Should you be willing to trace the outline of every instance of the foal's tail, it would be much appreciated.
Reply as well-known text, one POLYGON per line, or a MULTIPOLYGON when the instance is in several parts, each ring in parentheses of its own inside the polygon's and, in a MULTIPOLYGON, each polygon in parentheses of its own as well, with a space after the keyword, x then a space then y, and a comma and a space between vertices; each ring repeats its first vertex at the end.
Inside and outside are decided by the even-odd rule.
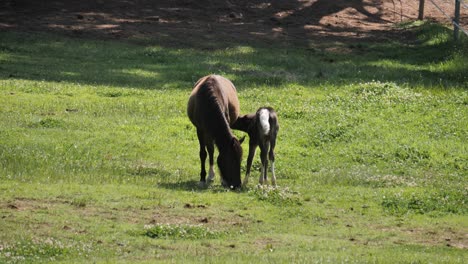
POLYGON ((264 108, 262 108, 258 113, 257 119, 258 117, 258 119, 264 135, 268 135, 270 132, 270 122, 269 124, 270 113, 268 109, 264 108))

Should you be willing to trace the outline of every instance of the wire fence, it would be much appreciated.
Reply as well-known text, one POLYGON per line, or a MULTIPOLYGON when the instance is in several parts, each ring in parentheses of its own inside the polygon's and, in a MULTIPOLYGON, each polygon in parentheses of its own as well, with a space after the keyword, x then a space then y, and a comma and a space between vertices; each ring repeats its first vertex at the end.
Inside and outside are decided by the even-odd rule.
MULTIPOLYGON (((449 15, 433 0, 429 0, 439 12, 441 12, 447 19, 451 21, 455 28, 461 30, 464 34, 468 36, 468 30, 464 29, 456 18, 453 18, 449 15)), ((463 7, 468 9, 468 4, 465 3, 464 0, 455 0, 455 4, 457 4, 457 2, 463 7)), ((445 0, 444 2, 446 3, 449 1, 445 0)), ((459 17, 459 13, 458 12, 458 17, 459 17)), ((457 16, 457 14, 454 15, 457 16)), ((457 31, 456 34, 458 34, 457 31)), ((455 36, 456 38, 458 37, 456 36, 455 36)), ((459 12, 460 10, 457 11, 459 12)))
MULTIPOLYGON (((459 0, 459 1, 463 7, 463 8, 468 9, 468 4, 464 2, 467 0, 459 0)), ((453 0, 443 0, 443 2, 453 4, 453 0)))
POLYGON ((460 0, 461 5, 466 9, 468 9, 468 4, 467 4, 462 0, 460 0))

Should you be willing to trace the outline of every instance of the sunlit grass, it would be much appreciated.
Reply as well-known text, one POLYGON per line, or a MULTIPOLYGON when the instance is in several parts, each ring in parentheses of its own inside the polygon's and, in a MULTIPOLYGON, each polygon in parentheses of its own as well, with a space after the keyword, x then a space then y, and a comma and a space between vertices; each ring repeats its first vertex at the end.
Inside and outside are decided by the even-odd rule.
MULTIPOLYGON (((454 45, 443 27, 416 23, 408 28, 420 37, 416 43, 364 43, 339 46, 347 52, 333 52, 319 45, 311 49, 259 46, 242 46, 216 50, 172 49, 153 43, 147 45, 72 39, 51 35, 4 32, 0 35, 0 262, 72 261, 81 262, 135 261, 188 262, 311 262, 392 262, 396 254, 405 262, 437 262, 462 263, 466 256, 467 153, 468 123, 467 61, 464 42, 454 45), (219 176, 208 189, 198 189, 199 159, 196 131, 186 116, 186 103, 192 86, 199 77, 212 73, 222 74, 233 80, 238 90, 242 113, 252 112, 265 105, 274 107, 279 115, 280 129, 276 151, 277 188, 254 186, 260 167, 259 157, 255 157, 250 186, 240 191, 228 191, 220 186, 219 176)), ((244 144, 244 166, 248 147, 244 144)))

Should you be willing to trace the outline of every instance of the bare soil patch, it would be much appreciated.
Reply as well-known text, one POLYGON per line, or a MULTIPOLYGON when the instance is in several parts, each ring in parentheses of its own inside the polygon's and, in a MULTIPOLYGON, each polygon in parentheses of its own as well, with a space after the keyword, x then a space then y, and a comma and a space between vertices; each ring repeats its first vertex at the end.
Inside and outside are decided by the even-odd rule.
MULTIPOLYGON (((402 31, 395 27, 395 23, 416 19, 418 14, 418 1, 410 0, 307 0, 291 1, 231 0, 221 1, 201 0, 197 1, 183 0, 164 0, 160 1, 142 0, 135 1, 117 0, 71 0, 67 1, 25 0, 7 0, 0 3, 0 30, 17 30, 29 32, 53 32, 78 37, 139 41, 144 40, 155 40, 162 45, 173 47, 214 48, 262 43, 267 44, 295 45, 306 46, 326 42, 386 41, 397 38, 402 39, 409 38, 402 31)), ((430 2, 426 1, 425 18, 450 23, 430 2)), ((436 0, 446 12, 452 16, 454 7, 451 1, 436 0)), ((466 22, 468 17, 466 8, 462 8, 462 22, 466 22)))

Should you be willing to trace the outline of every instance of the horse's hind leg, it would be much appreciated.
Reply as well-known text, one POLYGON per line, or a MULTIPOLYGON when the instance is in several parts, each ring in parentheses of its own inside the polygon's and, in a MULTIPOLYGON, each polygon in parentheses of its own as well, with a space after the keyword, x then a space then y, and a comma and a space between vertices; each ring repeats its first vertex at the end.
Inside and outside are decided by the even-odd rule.
POLYGON ((200 148, 199 154, 200 158, 201 167, 200 178, 200 186, 203 187, 206 185, 206 175, 205 162, 207 157, 207 153, 205 147, 206 147, 205 138, 203 133, 201 130, 197 129, 197 134, 199 142, 200 148))
POLYGON ((208 182, 212 182, 213 181, 215 177, 214 166, 214 146, 213 142, 207 142, 207 144, 206 146, 208 151, 209 159, 209 166, 208 182))

